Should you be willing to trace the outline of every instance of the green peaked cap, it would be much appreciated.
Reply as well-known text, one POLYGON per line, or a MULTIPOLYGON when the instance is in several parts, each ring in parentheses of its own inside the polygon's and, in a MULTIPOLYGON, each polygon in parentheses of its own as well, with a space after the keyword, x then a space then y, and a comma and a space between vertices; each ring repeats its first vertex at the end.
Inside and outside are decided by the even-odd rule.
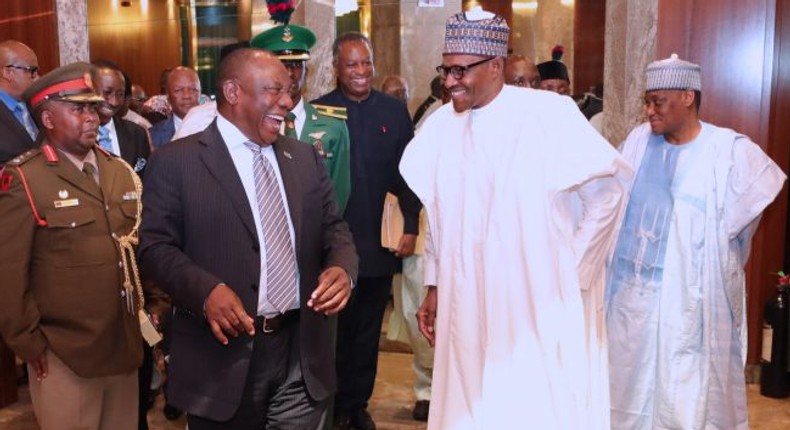
POLYGON ((274 27, 255 36, 250 42, 251 47, 255 48, 264 49, 274 52, 281 60, 307 60, 310 58, 309 51, 316 42, 315 34, 307 28, 297 25, 289 24, 274 27))

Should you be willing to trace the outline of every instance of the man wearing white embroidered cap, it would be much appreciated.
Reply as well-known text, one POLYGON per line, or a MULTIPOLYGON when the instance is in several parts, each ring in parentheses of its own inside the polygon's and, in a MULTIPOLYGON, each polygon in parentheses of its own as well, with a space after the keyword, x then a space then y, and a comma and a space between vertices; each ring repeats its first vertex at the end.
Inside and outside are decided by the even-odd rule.
POLYGON ((554 93, 504 85, 504 66, 509 30, 503 17, 479 10, 448 18, 442 64, 438 68, 453 101, 431 114, 404 152, 400 167, 404 178, 424 204, 429 224, 425 255, 426 298, 418 313, 421 332, 436 346, 431 404, 428 428, 447 430, 532 428, 541 429, 609 429, 608 382, 603 314, 604 267, 622 208, 623 190, 617 177, 627 178, 631 171, 614 149, 590 126, 571 99, 554 93))
POLYGON ((700 66, 673 56, 647 65, 646 74, 645 111, 648 122, 633 130, 621 147, 622 154, 638 171, 630 187, 630 196, 612 260, 606 294, 613 429, 748 429, 744 373, 746 345, 744 270, 752 237, 764 208, 772 202, 782 187, 786 174, 747 136, 700 121, 699 114, 702 87, 700 66))

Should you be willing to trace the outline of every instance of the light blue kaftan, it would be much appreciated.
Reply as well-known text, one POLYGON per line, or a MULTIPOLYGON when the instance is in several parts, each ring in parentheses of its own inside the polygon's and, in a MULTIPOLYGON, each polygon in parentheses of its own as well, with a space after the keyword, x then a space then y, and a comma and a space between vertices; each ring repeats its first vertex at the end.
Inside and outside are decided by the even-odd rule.
POLYGON ((744 279, 743 270, 750 242, 761 212, 779 192, 785 177, 779 168, 747 137, 702 122, 702 130, 694 141, 678 146, 669 144, 660 136, 651 135, 649 125, 638 127, 627 139, 622 149, 624 157, 633 164, 637 172, 611 264, 606 294, 606 315, 609 345, 612 429, 744 429, 748 427, 743 369, 745 356, 744 279))

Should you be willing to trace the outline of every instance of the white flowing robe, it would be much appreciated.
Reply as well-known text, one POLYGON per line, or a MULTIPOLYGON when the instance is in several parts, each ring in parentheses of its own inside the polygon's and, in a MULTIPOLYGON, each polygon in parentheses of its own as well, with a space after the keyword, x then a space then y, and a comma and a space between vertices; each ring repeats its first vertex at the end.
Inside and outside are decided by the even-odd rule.
POLYGON ((401 164, 402 175, 424 204, 427 213, 429 236, 426 246, 425 284, 438 286, 435 363, 429 429, 444 430, 529 428, 542 429, 608 429, 608 380, 603 315, 604 270, 623 205, 623 189, 617 179, 627 179, 632 172, 615 150, 591 127, 570 98, 549 92, 505 86, 493 101, 479 109, 456 113, 449 103, 431 115, 405 151, 401 164))
MULTIPOLYGON (((761 213, 782 188, 786 175, 760 148, 746 137, 731 130, 704 124, 689 159, 679 165, 672 184, 674 203, 670 214, 662 280, 657 286, 635 280, 610 285, 606 296, 609 345, 613 429, 748 429, 744 373, 746 335, 744 266, 748 256, 750 243, 761 213)), ((643 124, 631 132, 621 148, 623 156, 639 171, 651 134, 650 124, 643 124)))

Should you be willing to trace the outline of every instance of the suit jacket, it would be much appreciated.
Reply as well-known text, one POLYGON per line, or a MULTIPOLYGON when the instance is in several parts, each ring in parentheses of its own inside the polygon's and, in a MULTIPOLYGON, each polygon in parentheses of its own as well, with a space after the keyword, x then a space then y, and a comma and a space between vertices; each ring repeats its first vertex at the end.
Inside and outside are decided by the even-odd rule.
POLYGON ((414 135, 411 119, 404 103, 377 90, 372 90, 368 98, 360 102, 349 100, 340 89, 336 89, 312 102, 317 104, 346 107, 348 116, 347 123, 351 141, 351 186, 352 190, 344 216, 351 229, 360 259, 360 275, 367 277, 389 276, 401 270, 400 259, 387 249, 381 246, 381 220, 386 193, 391 192, 398 197, 404 220, 404 233, 417 234, 421 202, 408 187, 398 171, 398 167, 403 150, 414 135))
POLYGON ((316 109, 311 103, 304 103, 306 117, 300 137, 300 141, 312 144, 324 160, 326 166, 335 191, 341 214, 345 211, 351 190, 350 157, 350 139, 345 120, 338 116, 330 116, 326 112, 316 109))
POLYGON ((130 121, 118 118, 113 118, 121 152, 120 157, 134 168, 135 172, 142 176, 149 157, 151 153, 151 149, 146 130, 142 127, 130 121))
POLYGON ((2 275, 0 309, 0 331, 8 345, 26 361, 36 359, 47 347, 81 377, 96 377, 128 373, 138 368, 142 359, 142 341, 137 314, 127 312, 121 295, 124 270, 118 265, 122 257, 115 237, 129 234, 136 220, 138 195, 129 169, 119 159, 96 149, 101 188, 61 154, 58 161, 48 160, 37 147, 6 165, 0 185, 0 271, 2 275), (30 191, 27 195, 22 175, 30 191))
MULTIPOLYGON (((236 292, 250 316, 257 314, 260 273, 260 249, 252 211, 229 152, 215 121, 203 132, 175 141, 154 152, 145 177, 144 209, 139 255, 144 271, 169 293, 175 307, 172 324, 168 394, 168 402, 193 414, 221 421, 229 419, 238 408, 248 371, 253 339, 245 335, 232 339, 226 347, 216 341, 203 316, 203 303, 212 289, 222 281, 236 292)), ((281 136, 274 145, 295 231, 297 261, 300 275, 301 314, 299 336, 302 371, 310 397, 323 400, 335 390, 334 352, 329 333, 329 318, 306 308, 306 301, 318 283, 318 276, 324 268, 335 265, 343 268, 355 279, 357 272, 357 258, 348 227, 339 215, 329 179, 322 161, 312 146, 281 136)))
POLYGON ((31 138, 24 127, 7 107, 4 103, 0 102, 0 165, 36 146, 35 142, 31 138))
POLYGON ((171 140, 175 133, 174 118, 172 114, 167 120, 159 122, 152 126, 149 130, 153 145, 155 149, 159 149, 171 140))

